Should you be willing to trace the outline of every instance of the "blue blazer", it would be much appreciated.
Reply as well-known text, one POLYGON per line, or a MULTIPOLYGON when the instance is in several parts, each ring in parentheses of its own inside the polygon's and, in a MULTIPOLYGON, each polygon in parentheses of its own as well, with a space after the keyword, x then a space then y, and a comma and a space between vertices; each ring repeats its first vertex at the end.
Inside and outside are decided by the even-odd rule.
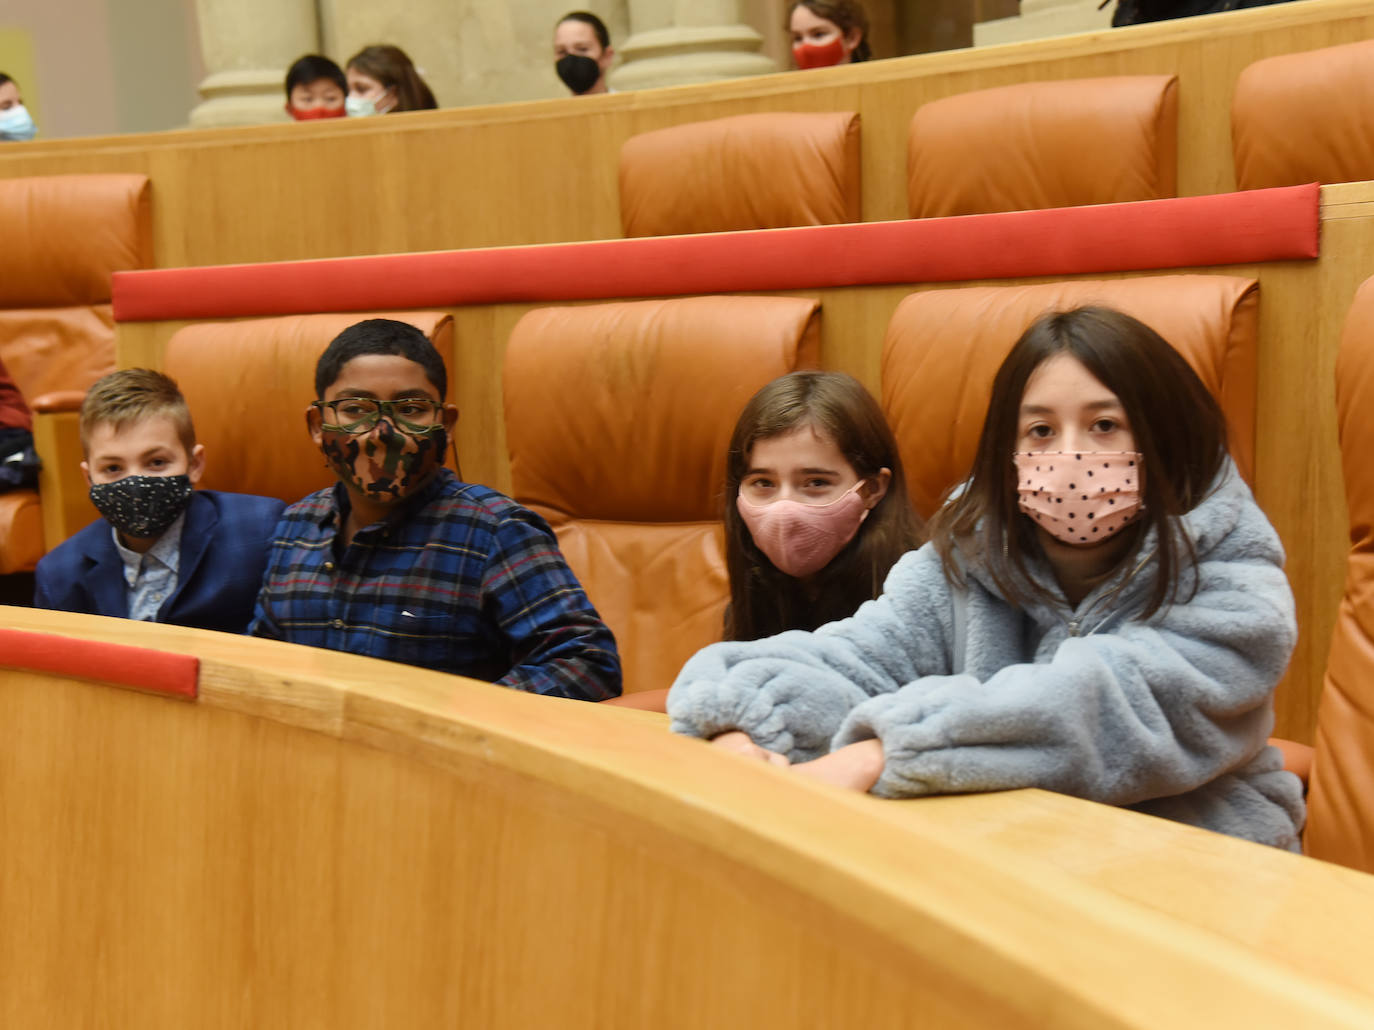
MULTIPOLYGON (((276 525, 285 505, 276 498, 198 490, 192 494, 183 525, 177 586, 158 611, 157 622, 242 634, 250 622, 276 525)), ((76 534, 39 560, 36 572, 35 607, 124 618, 128 617, 128 596, 123 563, 113 541, 111 525, 102 517, 76 534)))

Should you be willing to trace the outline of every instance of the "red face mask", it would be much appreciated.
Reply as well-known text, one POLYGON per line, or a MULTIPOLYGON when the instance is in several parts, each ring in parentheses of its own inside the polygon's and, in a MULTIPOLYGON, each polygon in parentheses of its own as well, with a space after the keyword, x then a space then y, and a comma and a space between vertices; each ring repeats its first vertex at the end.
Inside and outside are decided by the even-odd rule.
POLYGON ((823 45, 800 44, 793 47, 792 51, 795 63, 802 70, 839 65, 846 59, 843 37, 838 35, 831 42, 823 45))
POLYGON ((346 113, 345 107, 331 108, 318 107, 311 109, 298 109, 288 105, 288 111, 294 120, 299 121, 319 120, 323 119, 344 117, 346 113))

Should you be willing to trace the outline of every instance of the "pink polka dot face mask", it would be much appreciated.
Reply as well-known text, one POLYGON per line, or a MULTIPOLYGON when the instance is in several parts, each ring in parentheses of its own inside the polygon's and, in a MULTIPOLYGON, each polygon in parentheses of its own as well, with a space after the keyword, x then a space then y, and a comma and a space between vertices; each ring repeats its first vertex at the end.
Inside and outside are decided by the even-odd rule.
POLYGON ((1138 517, 1142 509, 1140 488, 1142 465, 1142 454, 1132 451, 1101 451, 1063 452, 1038 451, 1014 453, 1018 477, 1019 507, 1040 527, 1062 542, 1075 546, 1091 546, 1111 537, 1138 517))

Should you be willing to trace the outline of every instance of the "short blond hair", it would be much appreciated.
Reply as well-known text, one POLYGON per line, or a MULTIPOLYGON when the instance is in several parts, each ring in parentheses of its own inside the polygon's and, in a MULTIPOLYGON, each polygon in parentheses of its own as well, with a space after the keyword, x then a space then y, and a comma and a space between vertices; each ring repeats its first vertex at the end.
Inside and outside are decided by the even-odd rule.
POLYGON ((89 452, 88 438, 96 426, 107 423, 118 430, 134 422, 151 417, 168 417, 174 424, 181 442, 190 456, 196 444, 195 433, 189 409, 175 381, 161 372, 144 368, 132 368, 113 372, 101 378, 88 391, 80 411, 80 434, 84 454, 89 452))

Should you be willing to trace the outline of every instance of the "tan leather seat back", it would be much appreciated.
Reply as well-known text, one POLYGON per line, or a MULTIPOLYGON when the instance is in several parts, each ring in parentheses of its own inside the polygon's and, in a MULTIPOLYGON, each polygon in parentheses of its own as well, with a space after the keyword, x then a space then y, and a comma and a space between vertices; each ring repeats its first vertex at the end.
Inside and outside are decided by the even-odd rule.
POLYGON ((1247 67, 1238 78, 1232 102, 1232 139, 1237 183, 1240 190, 1284 186, 1314 182, 1329 183, 1374 180, 1374 49, 1374 40, 1263 59, 1247 67))
POLYGON ((153 262, 149 186, 147 176, 111 174, 0 179, 0 343, 0 356, 20 390, 28 400, 58 390, 83 390, 114 367, 113 322, 110 305, 112 272, 150 267, 153 262))
POLYGON ((804 299, 757 297, 697 297, 671 300, 537 309, 523 317, 512 333, 504 362, 504 403, 514 498, 550 520, 569 564, 617 638, 628 692, 665 688, 690 654, 720 637, 728 587, 721 530, 725 457, 730 435, 743 405, 764 383, 798 368, 814 367, 818 354, 818 302, 804 299))
POLYGON ((314 395, 315 363, 333 338, 345 328, 367 318, 384 317, 412 323, 429 337, 447 364, 451 365, 453 337, 451 316, 436 311, 382 314, 320 314, 189 325, 178 331, 168 343, 162 369, 177 381, 190 408, 198 440, 206 449, 206 469, 201 485, 206 488, 276 497, 289 503, 336 481, 308 434, 305 412, 314 395))
POLYGON ((1177 78, 1173 76, 1119 76, 1106 78, 1025 83, 957 95, 924 104, 912 118, 908 141, 908 198, 911 217, 947 216, 1159 199, 1177 195, 1177 78))
POLYGON ((1374 467, 1369 458, 1374 452, 1374 278, 1361 285, 1346 320, 1336 362, 1337 417, 1350 530, 1344 592, 1337 616, 1319 708, 1313 766, 1309 783, 1308 812, 1304 851, 1311 856, 1374 873, 1374 467))
POLYGON ((631 137, 621 148, 619 170, 621 224, 626 238, 855 222, 861 219, 859 115, 849 112, 747 114, 667 128, 631 137))
POLYGON ((1024 330, 1044 313, 1092 304, 1114 307, 1147 323, 1182 353, 1225 411, 1232 455, 1247 479, 1253 472, 1255 411, 1258 287, 1253 279, 1198 275, 937 290, 912 294, 902 301, 889 323, 882 354, 882 405, 897 438, 913 502, 923 518, 932 515, 947 490, 967 478, 977 448, 996 371, 1024 330))

